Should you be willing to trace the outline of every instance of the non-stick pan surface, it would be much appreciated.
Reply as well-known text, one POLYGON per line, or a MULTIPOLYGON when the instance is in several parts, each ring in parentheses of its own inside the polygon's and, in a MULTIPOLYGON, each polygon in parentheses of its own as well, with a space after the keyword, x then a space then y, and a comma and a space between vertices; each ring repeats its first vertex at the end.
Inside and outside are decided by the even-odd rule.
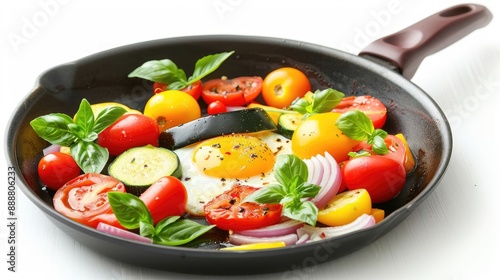
MULTIPOLYGON (((9 164, 16 168, 19 186, 29 199, 51 219, 61 230, 83 244, 105 255, 141 266, 188 273, 219 274, 248 274, 290 270, 296 267, 307 267, 341 257, 366 246, 392 229, 408 216, 437 186, 445 171, 452 152, 452 137, 448 121, 439 107, 427 94, 400 74, 367 59, 326 47, 296 41, 274 38, 235 36, 200 36, 167 39, 134 44, 106 51, 48 70, 40 76, 35 88, 18 107, 11 118, 7 134, 6 148, 9 164), (402 132, 406 137, 417 160, 417 169, 408 177, 405 187, 398 197, 386 203, 376 206, 384 209, 388 215, 385 220, 371 228, 329 240, 277 249, 242 252, 223 252, 208 248, 167 247, 140 243, 110 236, 79 224, 57 213, 52 206, 52 194, 43 189, 37 177, 37 164, 47 143, 37 136, 29 124, 32 119, 45 114, 56 112, 74 114, 82 98, 88 99, 90 103, 116 101, 141 110, 151 94, 151 84, 138 79, 127 78, 127 74, 147 60, 170 58, 188 72, 198 57, 229 50, 236 51, 211 77, 225 75, 229 77, 256 75, 264 76, 277 67, 292 66, 303 70, 310 78, 313 88, 334 88, 348 95, 373 95, 387 105, 389 111, 386 129, 389 133, 402 132)), ((391 61, 397 68, 401 69, 401 65, 391 61)), ((490 15, 485 11, 483 17, 490 15)))

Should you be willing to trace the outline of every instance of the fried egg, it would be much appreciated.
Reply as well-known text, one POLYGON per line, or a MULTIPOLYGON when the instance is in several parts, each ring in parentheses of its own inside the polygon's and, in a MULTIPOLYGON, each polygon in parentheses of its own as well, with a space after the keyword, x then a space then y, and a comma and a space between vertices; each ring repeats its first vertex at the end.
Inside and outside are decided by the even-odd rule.
POLYGON ((231 188, 234 184, 241 184, 260 187, 276 182, 273 173, 274 164, 278 155, 292 153, 290 140, 278 134, 269 131, 249 134, 233 134, 216 137, 188 146, 174 150, 181 162, 183 175, 182 179, 188 194, 188 199, 186 210, 189 214, 196 216, 204 216, 203 208, 206 203, 216 196, 231 188))

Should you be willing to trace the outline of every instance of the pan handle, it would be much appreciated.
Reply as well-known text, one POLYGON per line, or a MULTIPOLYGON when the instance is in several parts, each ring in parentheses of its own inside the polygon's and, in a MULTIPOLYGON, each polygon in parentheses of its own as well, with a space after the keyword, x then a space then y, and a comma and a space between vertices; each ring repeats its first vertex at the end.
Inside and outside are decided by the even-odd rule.
POLYGON ((424 58, 441 50, 451 45, 475 30, 485 26, 491 21, 492 15, 486 7, 474 4, 462 4, 444 10, 428 17, 398 32, 375 41, 362 50, 358 55, 365 57, 374 57, 381 59, 394 65, 401 74, 408 79, 412 78, 420 64, 424 58))

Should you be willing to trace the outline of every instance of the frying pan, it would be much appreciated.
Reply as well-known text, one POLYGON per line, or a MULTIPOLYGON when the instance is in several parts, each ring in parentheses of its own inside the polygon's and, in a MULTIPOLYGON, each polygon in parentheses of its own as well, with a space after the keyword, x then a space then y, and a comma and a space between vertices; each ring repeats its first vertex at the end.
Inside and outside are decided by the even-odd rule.
MULTIPOLYGON (((107 256, 137 265, 178 272, 206 274, 254 274, 305 268, 344 256, 368 245, 398 225, 435 189, 445 172, 452 153, 452 137, 449 124, 443 112, 428 94, 409 81, 424 58, 448 46, 474 30, 487 25, 493 16, 484 6, 466 4, 449 8, 433 15, 399 32, 376 41, 369 45, 357 56, 319 45, 278 38, 216 35, 172 38, 139 43, 105 51, 48 70, 40 75, 34 89, 15 110, 8 124, 6 147, 8 164, 16 169, 17 177, 16 184, 33 203, 61 230, 79 242, 107 256), (256 75, 262 76, 279 67, 288 66, 299 68, 309 76, 313 88, 332 88, 342 91, 347 95, 372 95, 380 99, 389 108, 386 129, 389 133, 403 132, 417 160, 417 168, 408 178, 403 190, 394 200, 375 206, 385 210, 387 215, 383 221, 373 227, 328 240, 276 249, 240 252, 221 252, 207 246, 199 248, 173 247, 145 244, 110 236, 79 224, 57 213, 52 206, 52 193, 42 188, 37 175, 37 164, 47 143, 37 136, 29 124, 32 119, 49 113, 58 112, 72 115, 77 109, 82 98, 87 98, 91 103, 116 101, 141 110, 151 95, 151 84, 143 80, 126 78, 129 72, 148 60, 170 58, 189 73, 196 59, 203 56, 229 50, 236 51, 210 78, 225 75, 229 77, 256 75)), ((218 237, 207 235, 214 240, 218 237)))

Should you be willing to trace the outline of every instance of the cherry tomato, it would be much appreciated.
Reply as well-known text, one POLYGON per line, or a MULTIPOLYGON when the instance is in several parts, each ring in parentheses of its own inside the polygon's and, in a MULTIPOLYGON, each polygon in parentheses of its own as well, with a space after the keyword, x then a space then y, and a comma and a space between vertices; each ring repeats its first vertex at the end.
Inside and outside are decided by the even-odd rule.
POLYGON ((385 105, 378 99, 371 96, 366 95, 364 96, 352 96, 346 97, 331 111, 334 112, 343 113, 352 110, 358 110, 364 113, 369 117, 373 124, 375 128, 382 128, 386 122, 387 116, 387 109, 385 105))
POLYGON ((284 108, 289 107, 296 98, 303 97, 307 92, 311 91, 311 85, 306 75, 298 69, 290 67, 283 67, 270 72, 264 79, 262 89, 262 96, 267 105, 278 108, 284 108))
POLYGON ((112 210, 107 197, 107 192, 112 191, 125 192, 125 186, 119 181, 107 175, 92 173, 88 173, 79 176, 68 182, 63 186, 57 190, 53 198, 53 202, 55 210, 67 217, 75 221, 95 228, 100 221, 98 216, 112 214, 112 210))
POLYGON ((218 100, 213 102, 212 102, 208 105, 207 110, 208 114, 213 115, 213 114, 217 114, 227 112, 227 109, 225 104, 218 100))
POLYGON ((215 101, 219 101, 223 103, 227 106, 242 106, 247 104, 254 100, 261 92, 262 88, 262 78, 257 76, 253 77, 241 77, 230 79, 214 79, 203 83, 203 88, 202 97, 205 102, 209 104, 215 101))
POLYGON ((400 139, 393 135, 389 135, 385 138, 385 142, 390 152, 381 156, 373 152, 370 145, 363 141, 353 150, 358 151, 363 150, 369 152, 370 156, 355 157, 348 160, 343 167, 344 182, 349 190, 361 188, 366 189, 369 193, 373 203, 383 203, 397 196, 403 187, 406 180, 406 171, 404 165, 406 158, 406 147, 400 139))
POLYGON ((176 90, 167 90, 152 96, 145 105, 144 114, 156 121, 159 131, 162 132, 167 129, 196 119, 201 117, 201 110, 197 101, 190 95, 184 92, 176 90))
POLYGON ((337 162, 341 162, 349 159, 348 153, 353 151, 354 147, 358 145, 360 141, 354 140, 348 137, 341 132, 335 124, 335 122, 340 115, 339 113, 328 112, 313 115, 303 121, 297 128, 293 134, 292 139, 292 150, 294 154, 303 159, 310 158, 319 154, 323 154, 327 151, 334 157, 337 162))
POLYGON ((167 217, 174 216, 180 216, 185 212, 185 208, 187 201, 187 193, 186 189, 181 181, 175 177, 171 176, 167 176, 161 178, 154 183, 140 195, 140 199, 145 203, 153 218, 154 224, 155 224, 167 217))
POLYGON ((328 226, 341 226, 352 222, 363 214, 370 214, 372 207, 371 199, 369 193, 364 189, 353 190, 347 191, 337 194, 333 199, 329 201, 325 207, 318 212, 318 221, 328 226))
POLYGON ((80 168, 72 156, 65 153, 59 152, 54 152, 44 156, 39 162, 38 167, 38 174, 43 184, 50 189, 56 190, 63 186, 65 183, 79 175, 81 171, 80 168))
POLYGON ((278 223, 281 218, 282 204, 263 204, 252 202, 240 202, 247 196, 258 189, 248 186, 237 185, 213 199, 204 206, 204 210, 207 221, 211 224, 215 224, 219 228, 225 230, 241 230, 252 229, 272 225, 278 223))
POLYGON ((131 148, 148 145, 158 146, 159 128, 155 121, 151 118, 145 115, 139 114, 125 114, 99 134, 97 142, 100 146, 107 148, 110 154, 116 156, 131 148))
MULTIPOLYGON (((203 83, 199 80, 188 86, 179 90, 189 94, 197 100, 199 99, 203 90, 202 84, 203 83)), ((156 82, 153 85, 153 90, 154 94, 157 94, 167 90, 167 85, 162 83, 156 82)))

